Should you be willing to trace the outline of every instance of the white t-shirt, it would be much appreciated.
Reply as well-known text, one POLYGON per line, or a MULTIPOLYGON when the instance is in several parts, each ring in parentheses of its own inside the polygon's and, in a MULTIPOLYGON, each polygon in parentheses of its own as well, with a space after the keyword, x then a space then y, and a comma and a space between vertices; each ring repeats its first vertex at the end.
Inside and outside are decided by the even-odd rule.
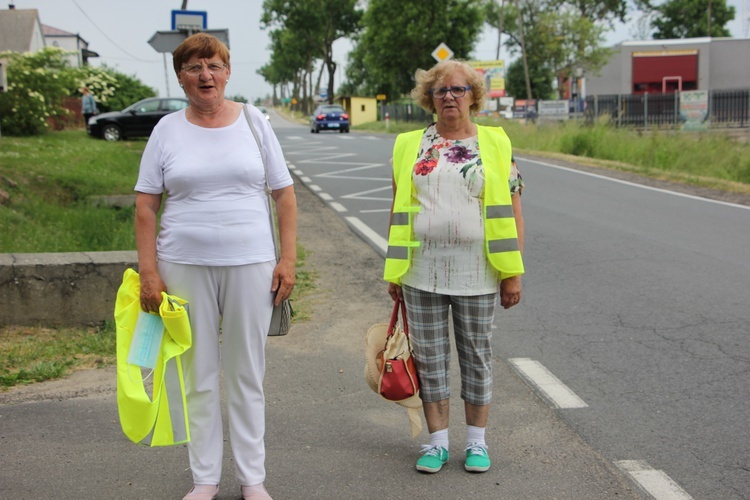
MULTIPOLYGON (((496 293, 500 279, 499 274, 488 261, 484 250, 485 241, 482 202, 484 194, 484 166, 480 156, 477 136, 460 140, 446 139, 439 135, 433 123, 424 133, 418 157, 412 172, 413 183, 420 211, 413 217, 413 231, 421 246, 412 249, 412 257, 408 271, 402 278, 402 283, 418 289, 434 293, 463 296, 496 293)), ((511 194, 521 191, 524 183, 514 164, 510 171, 509 183, 511 194)))
MULTIPOLYGON (((151 194, 166 193, 157 244, 157 259, 182 264, 216 266, 244 265, 275 260, 269 217, 263 165, 258 147, 243 112, 231 126, 217 128, 205 128, 188 122, 185 109, 164 116, 152 132, 142 157, 136 191, 151 194)), ((256 108, 249 106, 250 115, 264 150, 268 171, 269 183, 272 189, 280 189, 294 184, 279 143, 269 123, 256 108)))

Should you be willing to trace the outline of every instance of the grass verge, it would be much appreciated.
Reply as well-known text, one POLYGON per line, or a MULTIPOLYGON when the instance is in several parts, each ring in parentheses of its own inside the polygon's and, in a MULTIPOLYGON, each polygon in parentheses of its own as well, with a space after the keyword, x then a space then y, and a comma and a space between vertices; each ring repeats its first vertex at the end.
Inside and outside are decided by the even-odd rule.
POLYGON ((35 327, 0 327, 0 390, 5 390, 12 386, 59 378, 74 370, 100 367, 112 364, 115 360, 116 340, 114 324, 108 323, 100 328, 79 329, 71 328, 52 329, 35 327))

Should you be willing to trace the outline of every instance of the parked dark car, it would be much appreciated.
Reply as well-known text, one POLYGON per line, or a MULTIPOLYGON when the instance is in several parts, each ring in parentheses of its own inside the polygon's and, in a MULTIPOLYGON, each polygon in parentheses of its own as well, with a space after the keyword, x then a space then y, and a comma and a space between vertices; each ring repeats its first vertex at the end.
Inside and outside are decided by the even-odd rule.
POLYGON ((310 118, 311 133, 318 133, 322 130, 337 130, 342 133, 348 133, 350 130, 350 125, 349 116, 341 105, 331 105, 327 104, 318 106, 310 118))
POLYGON ((112 141, 116 141, 133 137, 148 137, 159 120, 165 115, 186 108, 190 102, 184 98, 148 98, 137 102, 123 110, 98 114, 89 119, 87 130, 89 135, 112 141))
POLYGON ((264 116, 267 120, 270 120, 270 116, 266 107, 262 106, 257 106, 257 108, 264 116))

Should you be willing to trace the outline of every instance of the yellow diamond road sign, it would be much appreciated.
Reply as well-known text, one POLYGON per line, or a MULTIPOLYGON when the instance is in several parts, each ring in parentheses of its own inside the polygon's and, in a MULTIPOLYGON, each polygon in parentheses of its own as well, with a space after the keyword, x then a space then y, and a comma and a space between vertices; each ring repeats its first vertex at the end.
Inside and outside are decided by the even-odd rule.
POLYGON ((444 43, 440 43, 437 48, 433 51, 431 55, 439 62, 451 59, 454 54, 452 50, 444 43))

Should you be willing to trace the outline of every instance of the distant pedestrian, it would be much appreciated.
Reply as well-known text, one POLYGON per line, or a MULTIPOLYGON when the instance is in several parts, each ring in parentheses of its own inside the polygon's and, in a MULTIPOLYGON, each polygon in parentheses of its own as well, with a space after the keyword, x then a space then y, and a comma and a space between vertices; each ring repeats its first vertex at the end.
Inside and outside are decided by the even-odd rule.
POLYGON ((84 120, 84 126, 87 127, 89 119, 94 115, 98 114, 98 110, 95 98, 90 93, 88 87, 83 87, 81 91, 83 95, 82 100, 82 113, 84 120))
POLYGON ((420 383, 420 393, 430 438, 416 464, 417 471, 437 473, 449 459, 450 357, 449 321, 452 314, 461 377, 461 397, 464 401, 466 425, 465 470, 472 472, 486 472, 491 466, 485 434, 492 398, 492 328, 497 304, 506 309, 518 304, 521 298, 522 257, 524 228, 520 199, 523 181, 513 160, 510 141, 501 127, 478 126, 472 122, 471 115, 481 109, 486 92, 482 77, 465 62, 450 60, 439 63, 428 71, 418 70, 412 95, 421 107, 437 116, 437 122, 422 130, 400 134, 396 139, 393 156, 393 182, 394 196, 384 277, 389 282, 388 291, 394 300, 402 296, 406 305, 411 342, 420 383))

